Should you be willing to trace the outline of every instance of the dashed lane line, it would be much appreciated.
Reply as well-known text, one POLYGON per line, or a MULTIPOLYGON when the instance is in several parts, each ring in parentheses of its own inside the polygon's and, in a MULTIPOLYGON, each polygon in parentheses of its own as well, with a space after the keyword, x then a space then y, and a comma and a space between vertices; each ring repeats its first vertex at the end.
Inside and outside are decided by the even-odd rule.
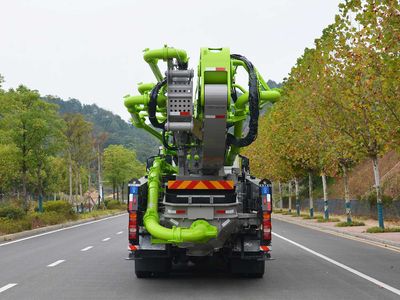
POLYGON ((119 235, 123 233, 123 231, 120 231, 115 234, 118 235, 119 235))
POLYGON ((49 267, 54 267, 66 261, 64 260, 58 260, 46 266, 49 267))
POLYGON ((109 238, 111 237, 106 237, 108 238, 105 238, 101 241, 105 242, 111 239, 109 238))
POLYGON ((88 246, 80 250, 81 252, 85 252, 93 248, 93 246, 88 246))
POLYGON ((1 293, 17 285, 17 283, 10 283, 2 287, 0 287, 0 293, 1 293))
POLYGON ((354 269, 337 261, 330 258, 307 247, 287 238, 280 235, 274 232, 272 234, 277 237, 300 248, 305 251, 316 256, 337 266, 364 279, 370 282, 395 294, 400 296, 400 290, 382 282, 372 277, 354 269))

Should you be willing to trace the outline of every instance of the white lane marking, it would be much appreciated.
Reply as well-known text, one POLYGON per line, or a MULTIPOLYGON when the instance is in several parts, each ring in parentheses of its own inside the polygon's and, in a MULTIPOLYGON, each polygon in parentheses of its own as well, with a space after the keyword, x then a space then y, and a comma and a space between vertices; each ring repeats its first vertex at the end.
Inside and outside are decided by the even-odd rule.
POLYGON ((124 231, 120 231, 115 234, 119 235, 123 233, 123 232, 124 231))
POLYGON ((277 237, 290 243, 310 253, 331 263, 358 276, 364 279, 373 283, 382 288, 384 288, 400 296, 400 290, 393 287, 380 281, 365 274, 350 267, 330 258, 324 255, 304 246, 296 242, 282 236, 274 232, 272 234, 277 237))
POLYGON ((113 216, 98 220, 88 222, 71 226, 69 227, 62 228, 47 232, 31 236, 23 238, 8 242, 0 244, 0 247, 12 244, 31 239, 39 237, 58 232, 75 228, 92 224, 99 222, 105 221, 111 219, 119 217, 124 216, 127 214, 125 212, 124 214, 113 216))
POLYGON ((84 252, 90 250, 92 247, 93 249, 93 246, 89 246, 87 247, 86 247, 80 250, 80 251, 84 252))
POLYGON ((56 261, 46 266, 49 267, 54 267, 66 261, 64 260, 60 260, 56 261))
POLYGON ((1 293, 17 285, 17 283, 10 283, 0 288, 0 293, 1 293))
POLYGON ((104 242, 110 240, 110 237, 106 237, 108 238, 104 238, 102 241, 104 242))

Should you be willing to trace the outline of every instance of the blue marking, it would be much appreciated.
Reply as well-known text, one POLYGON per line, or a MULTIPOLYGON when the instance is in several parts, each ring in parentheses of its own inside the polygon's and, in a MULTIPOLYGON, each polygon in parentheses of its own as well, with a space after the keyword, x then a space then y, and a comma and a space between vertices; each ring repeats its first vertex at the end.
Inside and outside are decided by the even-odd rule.
POLYGON ((130 186, 129 189, 129 193, 132 194, 138 194, 138 187, 136 186, 130 186))

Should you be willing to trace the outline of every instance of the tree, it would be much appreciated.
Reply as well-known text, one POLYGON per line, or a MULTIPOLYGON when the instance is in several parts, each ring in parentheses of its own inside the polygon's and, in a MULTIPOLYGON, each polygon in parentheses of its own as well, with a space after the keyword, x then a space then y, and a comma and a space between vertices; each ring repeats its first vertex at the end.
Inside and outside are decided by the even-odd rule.
POLYGON ((31 191, 36 192, 39 197, 43 197, 43 171, 48 161, 48 157, 57 153, 60 149, 62 145, 63 139, 62 131, 63 123, 58 115, 56 106, 42 101, 38 92, 29 89, 23 86, 19 86, 16 90, 11 89, 5 93, 3 93, 1 97, 6 100, 6 104, 1 113, 2 117, 0 121, 0 130, 7 135, 18 150, 19 169, 21 176, 22 188, 22 192, 24 196, 25 208, 28 208, 28 183, 31 187, 31 191))
POLYGON ((117 189, 117 200, 119 200, 119 187, 121 186, 122 190, 125 183, 127 183, 130 179, 134 178, 138 178, 142 176, 144 172, 144 167, 136 158, 136 153, 132 150, 130 150, 121 145, 109 145, 104 151, 104 175, 107 181, 110 182, 113 188, 113 199, 117 189))
POLYGON ((93 157, 92 140, 92 124, 84 120, 83 116, 80 114, 67 114, 63 117, 66 123, 65 135, 67 140, 67 151, 69 182, 69 193, 70 201, 72 201, 73 187, 73 174, 75 170, 75 194, 81 197, 83 196, 82 180, 82 168, 86 168, 93 157))

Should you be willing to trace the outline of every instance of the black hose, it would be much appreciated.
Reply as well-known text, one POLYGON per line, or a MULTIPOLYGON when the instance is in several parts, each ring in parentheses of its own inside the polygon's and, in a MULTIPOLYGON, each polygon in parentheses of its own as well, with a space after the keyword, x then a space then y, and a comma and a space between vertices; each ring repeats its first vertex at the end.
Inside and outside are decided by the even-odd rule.
POLYGON ((232 54, 230 58, 242 61, 246 65, 249 77, 249 97, 248 99, 249 103, 250 117, 249 126, 249 130, 245 137, 238 139, 231 134, 228 134, 227 139, 227 144, 230 145, 232 144, 239 147, 243 147, 248 146, 257 138, 258 128, 259 106, 259 102, 258 81, 256 72, 254 67, 252 63, 245 57, 241 55, 236 54, 232 54))
POLYGON ((168 141, 166 137, 166 131, 167 130, 163 129, 162 134, 162 142, 164 147, 169 150, 175 150, 175 151, 179 149, 176 147, 170 146, 168 143, 168 141))
POLYGON ((151 91, 150 96, 150 98, 148 106, 149 119, 151 124, 156 128, 164 129, 165 121, 161 123, 157 120, 156 115, 157 100, 158 94, 161 88, 167 83, 167 79, 165 77, 164 79, 156 84, 151 91))

